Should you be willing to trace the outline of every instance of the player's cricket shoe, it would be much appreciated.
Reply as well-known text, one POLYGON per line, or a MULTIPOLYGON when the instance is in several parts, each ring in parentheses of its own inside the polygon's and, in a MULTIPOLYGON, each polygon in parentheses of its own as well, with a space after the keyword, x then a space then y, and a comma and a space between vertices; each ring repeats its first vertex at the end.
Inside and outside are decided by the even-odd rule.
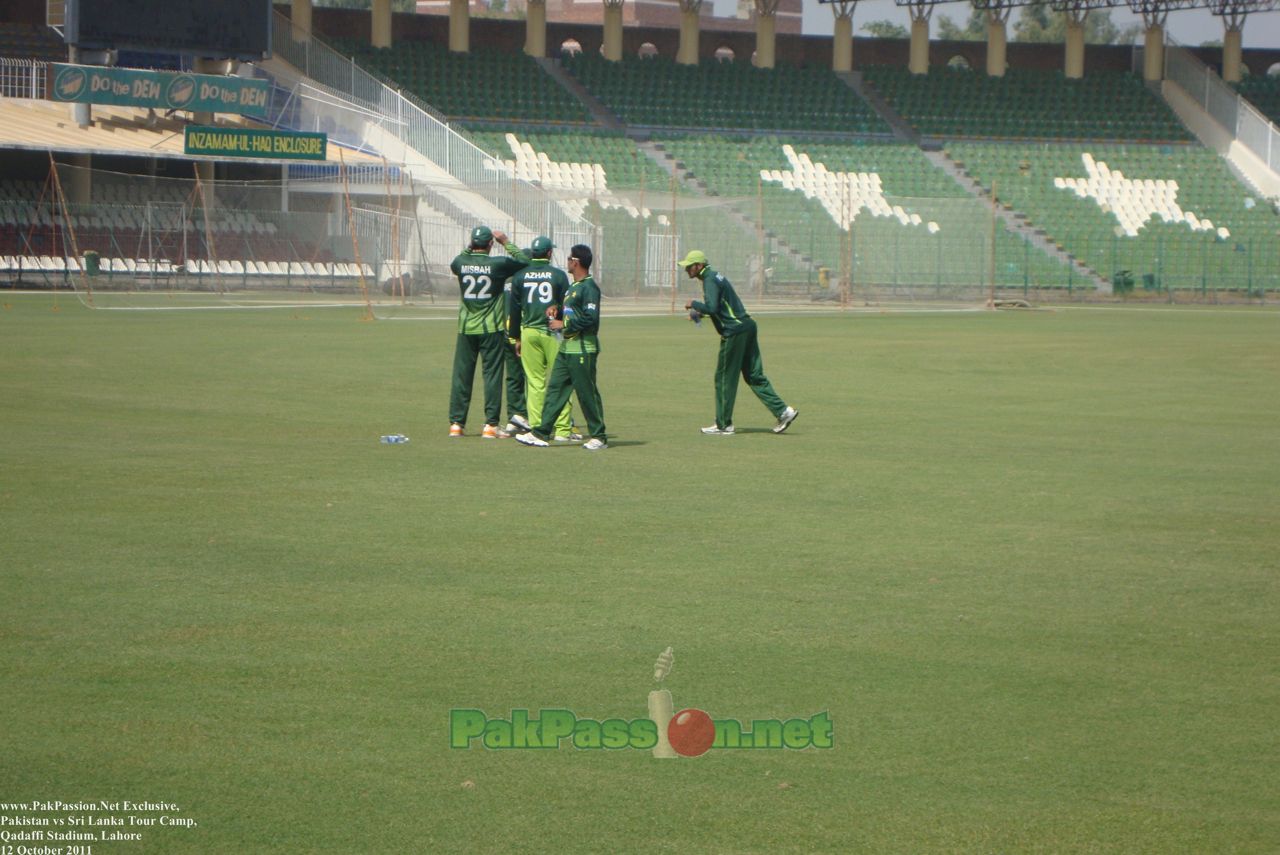
POLYGON ((706 427, 700 428, 702 434, 711 435, 727 436, 736 434, 733 424, 721 429, 717 424, 713 424, 706 427))
POLYGON ((530 431, 517 434, 514 438, 521 444, 534 447, 548 447, 549 443, 539 437, 530 431))
POLYGON ((776 425, 772 429, 773 433, 780 434, 787 430, 798 416, 798 411, 792 407, 788 406, 778 418, 776 425))
MULTIPOLYGON (((509 417, 509 423, 508 428, 510 431, 510 425, 513 425, 521 430, 526 432, 531 430, 532 427, 524 415, 516 414, 511 414, 509 417)), ((517 431, 511 431, 514 433, 517 431)))
POLYGON ((581 447, 589 451, 595 451, 607 449, 609 447, 603 439, 592 437, 581 447))
POLYGON ((576 432, 572 432, 564 436, 558 435, 553 438, 554 442, 562 443, 579 442, 583 440, 584 438, 582 434, 576 432))
POLYGON ((521 429, 513 423, 509 422, 503 428, 499 428, 497 432, 497 438, 511 438, 517 433, 521 432, 521 429))
POLYGON ((481 436, 485 439, 495 439, 499 437, 499 433, 498 428, 494 425, 485 424, 481 436))
POLYGON ((450 425, 449 434, 450 437, 460 437, 464 436, 464 427, 460 424, 455 423, 450 425))

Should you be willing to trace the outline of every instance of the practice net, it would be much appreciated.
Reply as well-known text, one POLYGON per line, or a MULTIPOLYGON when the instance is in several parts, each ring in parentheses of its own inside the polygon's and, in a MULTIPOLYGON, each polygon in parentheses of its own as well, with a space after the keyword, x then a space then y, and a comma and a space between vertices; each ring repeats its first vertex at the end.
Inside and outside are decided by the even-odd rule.
POLYGON ((478 215, 453 186, 429 184, 392 165, 298 165, 274 169, 275 179, 231 181, 125 174, 58 164, 45 182, 0 181, 0 272, 9 287, 73 292, 86 306, 115 310, 243 309, 298 306, 360 307, 370 319, 444 315, 456 308, 458 288, 448 268, 474 225, 484 222, 525 247, 539 233, 554 239, 560 264, 574 242, 593 246, 596 277, 608 297, 673 311, 698 289, 675 264, 690 249, 703 250, 746 298, 789 305, 897 308, 980 308, 1009 293, 1023 295, 1085 287, 1082 274, 1008 230, 986 203, 970 197, 810 196, 775 186, 746 197, 702 196, 672 182, 665 189, 588 192, 550 188, 495 175, 516 215, 493 208, 478 215))

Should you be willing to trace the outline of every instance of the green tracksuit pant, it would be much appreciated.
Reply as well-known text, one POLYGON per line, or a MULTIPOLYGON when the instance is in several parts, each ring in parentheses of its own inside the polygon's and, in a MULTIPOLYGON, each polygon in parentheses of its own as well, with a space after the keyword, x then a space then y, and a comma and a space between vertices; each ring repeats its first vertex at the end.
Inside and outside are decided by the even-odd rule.
POLYGON ((504 363, 506 402, 508 422, 513 414, 526 415, 526 376, 521 357, 516 354, 515 347, 504 336, 504 363))
POLYGON ((458 334, 456 340, 449 417, 451 423, 465 425, 469 409, 477 360, 482 358, 485 422, 497 426, 501 414, 505 337, 501 332, 479 334, 458 334))
POLYGON ((754 320, 749 318, 744 321, 740 332, 721 339, 715 378, 716 423, 721 429, 733 424, 733 414, 740 376, 775 417, 781 416, 786 406, 764 373, 761 353, 758 343, 758 329, 754 320))
POLYGON ((557 356, 548 382, 541 424, 535 426, 536 433, 548 438, 552 433, 556 416, 568 403, 571 392, 576 393, 581 411, 586 420, 590 437, 607 440, 603 404, 596 383, 598 354, 567 353, 562 348, 557 356))
MULTIPOLYGON (((550 333, 536 328, 521 328, 521 359, 526 380, 527 406, 527 417, 531 426, 538 426, 541 421, 549 376, 559 350, 560 340, 550 333)), ((567 402, 555 422, 555 434, 561 436, 568 436, 571 432, 571 407, 567 402)))

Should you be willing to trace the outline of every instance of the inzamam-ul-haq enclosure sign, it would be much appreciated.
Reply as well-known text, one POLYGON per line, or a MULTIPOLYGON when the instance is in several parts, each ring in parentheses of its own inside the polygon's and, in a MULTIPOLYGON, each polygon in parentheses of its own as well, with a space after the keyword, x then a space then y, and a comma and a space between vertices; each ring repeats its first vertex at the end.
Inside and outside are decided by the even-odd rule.
POLYGON ((312 160, 325 160, 327 155, 327 135, 323 133, 297 132, 209 126, 189 126, 185 129, 184 154, 224 157, 241 157, 312 160))

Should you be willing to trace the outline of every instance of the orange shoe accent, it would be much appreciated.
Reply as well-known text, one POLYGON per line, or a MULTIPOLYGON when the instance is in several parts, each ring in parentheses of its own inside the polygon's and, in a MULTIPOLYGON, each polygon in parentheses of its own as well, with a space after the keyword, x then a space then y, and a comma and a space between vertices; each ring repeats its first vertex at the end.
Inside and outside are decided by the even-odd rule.
POLYGON ((449 437, 460 437, 464 435, 464 430, 462 425, 458 424, 451 424, 449 431, 449 437))
POLYGON ((486 424, 483 429, 481 437, 493 439, 498 438, 498 431, 496 426, 486 424))

